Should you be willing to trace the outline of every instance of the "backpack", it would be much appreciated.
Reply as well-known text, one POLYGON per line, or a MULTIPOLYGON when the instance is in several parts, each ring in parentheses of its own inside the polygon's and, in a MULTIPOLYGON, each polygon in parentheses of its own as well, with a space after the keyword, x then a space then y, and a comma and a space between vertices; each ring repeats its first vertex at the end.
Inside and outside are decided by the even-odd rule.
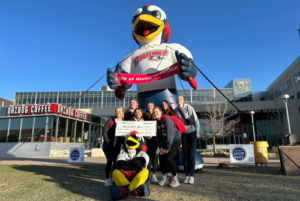
POLYGON ((177 129, 180 133, 186 133, 186 129, 184 123, 181 121, 182 120, 174 116, 165 115, 164 114, 162 118, 163 124, 165 124, 165 118, 168 117, 173 121, 177 129))

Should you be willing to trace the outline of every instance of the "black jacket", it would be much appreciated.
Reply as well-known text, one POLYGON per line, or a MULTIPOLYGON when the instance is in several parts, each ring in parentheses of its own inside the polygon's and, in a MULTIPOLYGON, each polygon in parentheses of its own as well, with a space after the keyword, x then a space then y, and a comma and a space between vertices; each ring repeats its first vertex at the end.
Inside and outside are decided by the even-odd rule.
POLYGON ((104 141, 104 143, 109 144, 107 143, 111 143, 113 144, 115 137, 115 132, 116 126, 115 117, 111 117, 106 123, 104 127, 103 135, 104 141))
POLYGON ((124 114, 124 120, 130 120, 133 116, 133 111, 129 110, 131 109, 126 109, 125 113, 124 114))
POLYGON ((146 112, 143 114, 143 118, 145 121, 152 120, 156 120, 152 118, 152 115, 151 115, 146 112))

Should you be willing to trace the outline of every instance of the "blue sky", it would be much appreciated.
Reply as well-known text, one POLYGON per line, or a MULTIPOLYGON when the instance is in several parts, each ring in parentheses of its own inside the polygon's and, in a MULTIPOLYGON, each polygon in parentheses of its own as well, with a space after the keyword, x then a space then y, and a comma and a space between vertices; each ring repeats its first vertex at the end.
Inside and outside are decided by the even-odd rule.
MULTIPOLYGON (((239 0, 189 1, 156 1, 132 0, 128 1, 72 0, 14 0, 14 1, 0 1, 0 97, 13 100, 14 92, 31 91, 74 91, 85 90, 104 74, 107 68, 113 67, 129 52, 138 48, 131 35, 131 20, 136 9, 146 4, 157 5, 165 11, 171 30, 170 43, 178 43, 188 48, 193 55, 195 64, 221 89, 233 78, 250 78, 252 82, 252 90, 257 91, 263 91, 300 55, 300 41, 298 31, 300 27, 300 1, 296 0, 283 1, 265 0, 243 1, 239 0)), ((198 83, 198 88, 213 88, 198 72, 196 79, 198 83)), ((101 90, 101 86, 107 85, 105 78, 91 90, 101 90)), ((184 88, 190 88, 188 83, 184 83, 184 88)), ((177 80, 177 87, 181 88, 180 84, 177 80)), ((136 89, 135 85, 132 89, 136 89)))

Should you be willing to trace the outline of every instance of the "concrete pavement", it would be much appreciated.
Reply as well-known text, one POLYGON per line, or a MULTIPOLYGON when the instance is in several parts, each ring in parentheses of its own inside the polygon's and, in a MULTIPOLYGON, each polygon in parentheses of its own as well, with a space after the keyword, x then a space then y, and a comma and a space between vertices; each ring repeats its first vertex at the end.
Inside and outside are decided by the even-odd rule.
MULTIPOLYGON (((42 158, 34 157, 0 157, 0 164, 7 165, 51 165, 68 164, 68 158, 66 157, 47 157, 42 158)), ((225 163, 231 166, 238 167, 255 167, 255 164, 231 164, 230 162, 230 158, 228 157, 203 157, 204 162, 204 166, 216 166, 220 163, 225 163)), ((75 163, 78 165, 95 165, 106 164, 106 158, 104 157, 85 157, 85 162, 83 163, 75 163)), ((269 167, 280 167, 280 163, 279 159, 275 158, 269 158, 269 163, 266 165, 269 167)))

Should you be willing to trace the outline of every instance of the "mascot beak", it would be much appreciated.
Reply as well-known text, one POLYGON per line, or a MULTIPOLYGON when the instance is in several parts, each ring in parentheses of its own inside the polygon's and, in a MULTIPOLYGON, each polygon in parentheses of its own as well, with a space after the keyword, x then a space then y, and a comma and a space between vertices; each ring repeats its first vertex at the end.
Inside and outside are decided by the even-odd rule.
POLYGON ((133 26, 133 33, 135 37, 142 41, 146 42, 150 42, 164 30, 164 23, 163 21, 152 16, 147 14, 142 14, 135 19, 133 26))
POLYGON ((140 143, 139 141, 138 141, 134 138, 130 136, 125 140, 125 145, 127 149, 135 149, 139 147, 140 143))

